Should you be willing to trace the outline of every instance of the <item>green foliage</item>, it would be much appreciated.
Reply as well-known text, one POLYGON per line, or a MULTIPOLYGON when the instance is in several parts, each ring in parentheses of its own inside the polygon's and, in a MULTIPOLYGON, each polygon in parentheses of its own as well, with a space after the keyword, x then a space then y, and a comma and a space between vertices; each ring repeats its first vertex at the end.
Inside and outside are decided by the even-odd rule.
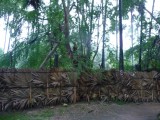
POLYGON ((44 42, 38 42, 36 43, 35 43, 27 47, 24 47, 24 48, 23 52, 20 48, 19 51, 17 49, 17 53, 18 53, 20 54, 16 56, 20 56, 18 61, 20 62, 17 62, 17 67, 24 68, 38 68, 48 53, 50 49, 49 48, 48 46, 44 45, 44 42), (25 56, 26 55, 28 56, 25 56))
POLYGON ((0 47, 0 56, 3 55, 3 51, 0 47))
POLYGON ((39 13, 35 10, 27 12, 25 14, 25 20, 30 23, 34 22, 38 17, 39 15, 39 13))
POLYGON ((108 54, 107 59, 109 60, 107 60, 110 68, 117 68, 118 62, 116 59, 116 53, 115 49, 110 47, 109 45, 107 50, 108 52, 108 54))
POLYGON ((44 120, 48 119, 54 115, 54 113, 53 109, 48 108, 44 108, 46 109, 40 110, 37 112, 33 110, 33 112, 27 112, 29 111, 21 112, 14 112, 4 113, 0 115, 0 120, 34 120, 32 119, 39 120, 44 120))
POLYGON ((7 113, 3 114, 0 115, 0 120, 29 120, 29 115, 28 117, 25 113, 17 112, 13 112, 8 114, 7 113))
MULTIPOLYGON (((103 35, 101 34, 102 28, 102 22, 104 11, 105 3, 97 5, 94 0, 94 5, 92 4, 92 0, 69 1, 67 2, 65 1, 68 14, 69 30, 69 36, 66 40, 66 28, 65 23, 66 17, 64 13, 64 8, 63 4, 59 1, 55 0, 51 0, 49 5, 47 7, 43 2, 38 10, 28 11, 25 6, 26 4, 26 0, 0 0, 0 17, 4 17, 5 21, 9 17, 8 31, 10 32, 10 36, 12 43, 11 51, 7 53, 0 58, 0 67, 6 67, 31 68, 39 68, 39 67, 51 49, 54 43, 58 41, 59 45, 57 51, 59 55, 59 66, 68 69, 73 68, 73 60, 76 56, 74 55, 72 59, 68 52, 68 48, 67 44, 76 42, 78 46, 77 54, 77 58, 79 61, 78 68, 80 71, 85 68, 91 68, 99 65, 93 65, 93 63, 100 64, 101 55, 99 50, 101 45, 103 35), (87 56, 89 47, 89 42, 91 42, 91 48, 90 52, 91 56, 87 56), (96 53, 96 57, 95 61, 91 59, 96 53), (26 28, 25 34, 23 32, 24 28, 26 28), (24 39, 22 33, 26 35, 24 39), (98 29, 100 33, 96 33, 98 29), (12 58, 10 53, 10 52, 12 52, 12 58)), ((160 56, 159 51, 159 46, 152 46, 155 37, 148 39, 147 37, 147 33, 149 30, 150 18, 146 18, 144 13, 143 24, 143 43, 143 49, 142 64, 143 68, 159 66, 159 61, 160 56)), ((110 32, 114 33, 117 23, 116 18, 118 18, 118 6, 114 5, 112 0, 107 0, 107 4, 106 8, 107 15, 106 17, 110 24, 107 23, 105 33, 107 37, 110 32)), ((118 68, 118 61, 116 58, 116 49, 112 46, 106 46, 110 40, 106 40, 105 43, 106 54, 107 58, 105 62, 111 68, 118 68)), ((139 49, 140 46, 136 44, 133 48, 131 48, 125 52, 125 66, 126 70, 131 70, 133 66, 131 64, 131 59, 132 53, 134 56, 134 63, 138 63, 139 49)), ((138 10, 141 0, 123 0, 123 19, 129 19, 129 13, 132 8, 134 12, 138 10)), ((46 66, 48 68, 54 61, 54 56, 52 55, 46 66)), ((141 16, 134 14, 134 19, 138 24, 141 16)), ((159 13, 157 16, 157 21, 159 18, 159 13)), ((156 25, 153 25, 156 30, 157 29, 156 25)), ((3 54, 0 50, 0 55, 3 54)), ((144 3, 147 2, 143 0, 144 3)))
MULTIPOLYGON (((155 43, 159 42, 158 41, 157 36, 153 37, 152 37, 145 42, 143 44, 143 50, 142 59, 143 63, 142 61, 142 66, 143 70, 146 69, 160 69, 160 64, 159 60, 160 58, 159 49, 159 45, 155 43)), ((130 59, 131 59, 132 54, 134 55, 134 59, 137 60, 138 60, 139 49, 139 45, 137 45, 132 48, 134 49, 130 48, 129 50, 127 50, 125 54, 126 58, 126 64, 127 70, 130 70, 132 66, 131 65, 130 59)))
POLYGON ((11 64, 11 52, 5 53, 5 55, 3 51, 0 47, 0 67, 3 68, 7 68, 12 67, 11 64))
POLYGON ((3 55, 1 53, 0 63, 0 67, 3 68, 11 67, 10 64, 10 53, 7 53, 3 55))

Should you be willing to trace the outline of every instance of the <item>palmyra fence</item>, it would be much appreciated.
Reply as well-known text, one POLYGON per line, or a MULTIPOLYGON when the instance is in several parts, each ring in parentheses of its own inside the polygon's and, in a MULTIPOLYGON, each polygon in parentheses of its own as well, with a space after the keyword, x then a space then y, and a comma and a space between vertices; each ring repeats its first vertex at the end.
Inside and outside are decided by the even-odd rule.
POLYGON ((97 71, 85 71, 81 72, 60 70, 56 69, 48 70, 43 70, 21 69, 0 69, 0 111, 11 110, 16 110, 29 108, 43 106, 56 105, 62 103, 75 103, 78 101, 82 101, 99 100, 103 102, 105 101, 118 100, 126 101, 131 102, 149 102, 153 101, 158 102, 160 101, 160 73, 155 71, 149 72, 121 72, 114 70, 105 71, 101 72, 97 71))

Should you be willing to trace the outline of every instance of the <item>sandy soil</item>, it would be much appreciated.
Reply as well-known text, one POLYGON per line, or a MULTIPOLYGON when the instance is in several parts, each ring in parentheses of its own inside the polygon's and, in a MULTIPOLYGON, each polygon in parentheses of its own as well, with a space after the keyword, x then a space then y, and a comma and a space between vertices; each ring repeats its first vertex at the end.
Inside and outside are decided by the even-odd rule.
POLYGON ((142 104, 129 103, 121 105, 119 105, 115 103, 101 103, 94 102, 90 103, 79 103, 66 106, 61 105, 59 106, 55 106, 49 107, 53 110, 54 114, 54 115, 46 119, 49 120, 157 120, 157 114, 160 113, 160 103, 140 103, 142 104))

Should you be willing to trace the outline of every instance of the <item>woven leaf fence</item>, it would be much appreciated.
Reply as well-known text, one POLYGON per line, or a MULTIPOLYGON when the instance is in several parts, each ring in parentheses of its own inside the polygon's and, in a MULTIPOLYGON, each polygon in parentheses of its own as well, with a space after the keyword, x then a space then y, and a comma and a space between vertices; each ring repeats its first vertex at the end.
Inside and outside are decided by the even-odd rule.
POLYGON ((0 69, 0 111, 10 110, 17 109, 15 110, 30 108, 40 106, 45 106, 54 105, 62 103, 75 103, 78 101, 83 101, 98 100, 105 101, 116 100, 120 100, 134 102, 141 102, 160 101, 160 73, 154 71, 150 72, 131 72, 133 73, 125 72, 121 72, 114 70, 100 72, 98 71, 85 71, 80 73, 73 71, 68 71, 55 69, 51 70, 42 70, 20 69, 0 69))

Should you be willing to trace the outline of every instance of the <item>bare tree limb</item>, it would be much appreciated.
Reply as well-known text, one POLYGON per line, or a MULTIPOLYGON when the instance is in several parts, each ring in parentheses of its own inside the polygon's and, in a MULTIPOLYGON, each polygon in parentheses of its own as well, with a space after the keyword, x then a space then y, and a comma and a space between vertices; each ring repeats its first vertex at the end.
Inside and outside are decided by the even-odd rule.
POLYGON ((52 50, 50 51, 40 66, 40 69, 42 69, 45 65, 51 56, 55 51, 58 46, 58 43, 55 43, 52 50))
POLYGON ((152 13, 144 7, 144 10, 148 12, 153 19, 159 24, 160 24, 160 20, 159 22, 158 19, 155 17, 154 17, 152 13))
MULTIPOLYGON (((150 25, 149 32, 149 39, 151 36, 152 24, 152 22, 153 18, 151 17, 150 25)), ((155 2, 155 0, 153 0, 152 11, 152 16, 153 14, 155 2)))

